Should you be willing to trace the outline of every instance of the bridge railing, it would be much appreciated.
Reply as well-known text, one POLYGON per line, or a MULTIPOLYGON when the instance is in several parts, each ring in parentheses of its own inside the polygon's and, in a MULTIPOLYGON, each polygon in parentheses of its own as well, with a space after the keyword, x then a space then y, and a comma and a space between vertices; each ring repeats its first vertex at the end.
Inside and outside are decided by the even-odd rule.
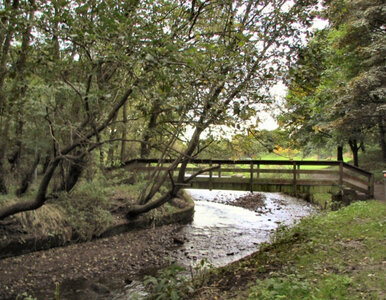
MULTIPOLYGON (((310 161, 288 160, 228 160, 192 159, 188 164, 185 175, 186 180, 190 176, 204 169, 210 168, 212 170, 202 173, 191 181, 192 184, 198 186, 207 186, 209 189, 214 188, 227 184, 238 184, 245 189, 257 190, 263 186, 275 185, 288 186, 296 193, 307 187, 335 187, 342 190, 345 186, 372 197, 374 193, 374 178, 372 173, 366 171, 343 162, 335 161, 310 161)), ((128 166, 137 171, 143 171, 150 172, 160 167, 158 159, 136 159, 125 163, 128 166)), ((174 160, 163 160, 161 170, 167 170, 169 165, 174 160)), ((179 167, 176 168, 174 175, 179 171, 179 167)))

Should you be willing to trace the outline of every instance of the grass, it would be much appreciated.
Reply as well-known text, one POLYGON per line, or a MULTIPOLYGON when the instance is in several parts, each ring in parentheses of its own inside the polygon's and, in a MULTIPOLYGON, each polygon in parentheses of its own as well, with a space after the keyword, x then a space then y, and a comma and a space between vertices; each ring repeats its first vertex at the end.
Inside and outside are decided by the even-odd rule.
MULTIPOLYGON (((43 206, 36 210, 19 213, 11 217, 14 223, 22 234, 15 235, 9 231, 9 238, 17 239, 21 241, 28 236, 58 236, 65 242, 75 238, 82 240, 89 240, 93 237, 99 235, 117 220, 112 213, 117 201, 114 201, 114 197, 119 199, 119 205, 125 205, 135 200, 143 184, 124 185, 112 186, 108 179, 101 177, 91 182, 83 180, 76 185, 73 191, 69 193, 64 192, 55 194, 55 196, 47 201, 43 206)), ((12 192, 7 195, 0 195, 0 206, 16 203, 18 201, 33 199, 34 195, 34 187, 33 189, 21 199, 16 197, 12 192)))
MULTIPOLYGON (((13 226, 21 234, 16 234, 14 229, 6 231, 7 238, 22 241, 32 236, 37 237, 55 236, 60 238, 64 243, 74 239, 85 241, 101 235, 106 229, 115 224, 121 223, 125 216, 125 212, 124 207, 134 203, 138 198, 146 183, 141 174, 137 175, 134 181, 130 180, 130 183, 125 182, 126 178, 123 174, 112 174, 112 176, 107 178, 101 174, 97 174, 96 178, 91 182, 82 179, 70 193, 63 192, 57 193, 41 207, 35 210, 19 213, 11 217, 13 226)), ((149 218, 156 223, 164 216, 173 214, 186 204, 183 200, 177 207, 167 203, 161 207, 143 215, 145 218, 149 218)), ((33 199, 36 189, 31 188, 31 191, 20 199, 15 196, 11 193, 7 195, 0 195, 0 206, 11 204, 23 200, 33 199)), ((156 196, 160 196, 159 192, 156 196)))
POLYGON ((386 295, 384 288, 386 284, 385 268, 386 226, 385 218, 386 214, 386 204, 376 201, 358 202, 334 212, 327 213, 304 219, 294 227, 289 229, 281 227, 274 236, 271 244, 264 244, 259 251, 246 258, 225 267, 212 270, 207 276, 207 280, 200 286, 189 284, 196 287, 192 293, 185 288, 190 285, 185 283, 178 289, 178 294, 190 299, 385 299, 386 295))

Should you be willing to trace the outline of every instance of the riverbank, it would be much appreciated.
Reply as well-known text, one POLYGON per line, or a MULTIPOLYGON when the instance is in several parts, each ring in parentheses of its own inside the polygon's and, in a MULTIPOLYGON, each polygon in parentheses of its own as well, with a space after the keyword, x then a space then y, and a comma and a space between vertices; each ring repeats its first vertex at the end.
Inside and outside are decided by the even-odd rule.
MULTIPOLYGON (((173 224, 147 229, 133 231, 107 238, 41 251, 30 253, 15 257, 11 257, 0 260, 0 280, 1 284, 0 293, 0 299, 15 299, 24 292, 38 299, 54 299, 56 284, 59 283, 60 299, 110 299, 110 290, 118 286, 122 287, 134 279, 138 273, 151 273, 153 269, 157 269, 168 266, 167 255, 168 248, 175 247, 179 237, 178 229, 180 225, 173 224)), ((23 296, 18 299, 25 299, 23 296)))
MULTIPOLYGON (((194 212, 194 201, 185 193, 181 192, 178 198, 173 199, 161 207, 132 219, 128 220, 126 216, 128 206, 133 204, 137 199, 140 186, 136 185, 116 186, 112 188, 101 187, 96 184, 82 184, 72 194, 62 193, 37 210, 19 213, 4 220, 0 221, 0 259, 55 247, 71 245, 75 243, 84 242, 133 230, 176 223, 186 223, 192 220, 194 212)), ((9 197, 0 202, 0 206, 7 202, 17 201, 9 197)))
POLYGON ((385 225, 386 205, 378 201, 358 202, 334 212, 330 212, 304 219, 293 228, 278 230, 273 239, 273 243, 263 245, 258 252, 225 267, 214 269, 198 280, 184 284, 182 289, 175 289, 181 298, 192 299, 333 299, 385 299, 385 267, 386 230, 385 225))
POLYGON ((154 274, 155 270, 168 266, 172 262, 181 263, 187 267, 206 259, 215 265, 224 265, 247 255, 257 250, 261 242, 268 240, 271 233, 280 224, 289 224, 313 211, 309 205, 303 201, 282 195, 269 193, 266 194, 222 191, 195 191, 193 195, 188 191, 195 200, 195 219, 191 224, 180 226, 173 225, 134 231, 105 239, 32 253, 16 257, 0 260, 0 269, 8 271, 0 276, 0 281, 5 284, 0 298, 14 299, 16 295, 26 292, 41 299, 51 299, 55 289, 55 281, 59 283, 61 299, 108 299, 122 295, 121 299, 130 299, 132 293, 138 292, 135 286, 143 281, 143 274, 154 274), (112 292, 107 294, 102 293, 107 289, 112 292), (198 194, 204 199, 198 200, 198 194))
MULTIPOLYGON (((194 211, 194 202, 185 194, 183 199, 173 199, 169 205, 174 208, 158 210, 157 215, 147 214, 131 221, 125 219, 123 213, 117 214, 117 221, 100 234, 107 237, 80 243, 75 240, 66 242, 66 247, 53 247, 63 243, 63 239, 50 239, 46 236, 29 237, 23 241, 17 233, 13 238, 17 251, 27 252, 26 254, 0 259, 0 299, 54 299, 56 286, 58 285, 61 295, 60 299, 110 299, 110 290, 116 290, 123 287, 129 283, 139 274, 151 274, 155 270, 165 267, 169 264, 168 257, 168 249, 178 246, 182 238, 179 233, 181 223, 185 223, 192 219, 194 211), (42 251, 35 251, 38 244, 50 249, 42 251), (41 243, 48 239, 48 244, 41 243), (24 296, 32 294, 31 298, 24 296)), ((0 245, 4 245, 2 254, 8 254, 10 242, 3 240, 0 245)))

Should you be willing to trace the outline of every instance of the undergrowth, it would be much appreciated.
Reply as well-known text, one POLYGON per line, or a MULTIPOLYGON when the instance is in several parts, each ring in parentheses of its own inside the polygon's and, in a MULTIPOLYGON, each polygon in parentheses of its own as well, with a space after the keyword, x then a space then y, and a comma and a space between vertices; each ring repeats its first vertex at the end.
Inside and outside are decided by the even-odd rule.
POLYGON ((107 227, 113 223, 113 218, 110 212, 111 203, 110 199, 111 193, 100 185, 92 183, 84 183, 76 187, 76 188, 72 193, 61 193, 58 199, 55 200, 56 205, 62 207, 66 213, 66 218, 67 222, 72 229, 75 236, 82 240, 88 240, 95 236, 100 235, 107 227))

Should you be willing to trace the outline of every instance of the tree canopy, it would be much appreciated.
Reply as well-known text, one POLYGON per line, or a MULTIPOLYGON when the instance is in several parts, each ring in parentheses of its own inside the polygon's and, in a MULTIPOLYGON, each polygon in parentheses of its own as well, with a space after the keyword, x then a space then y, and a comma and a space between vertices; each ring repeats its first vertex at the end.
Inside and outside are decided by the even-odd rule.
POLYGON ((279 118, 280 122, 287 127, 292 134, 305 142, 311 141, 315 144, 324 143, 328 140, 333 140, 336 145, 349 144, 354 156, 354 164, 358 165, 358 149, 364 149, 364 141, 374 130, 378 129, 378 141, 382 150, 384 161, 386 161, 385 132, 385 74, 385 56, 386 52, 385 43, 385 9, 382 1, 325 1, 326 8, 323 15, 331 23, 327 28, 315 32, 309 43, 300 50, 297 62, 291 70, 288 83, 289 91, 285 104, 286 110, 279 118))
MULTIPOLYGON (((0 7, 0 192, 9 193, 9 184, 17 182, 19 186, 17 194, 22 198, 37 168, 41 173, 39 187, 34 199, 28 200, 21 198, 19 202, 0 208, 0 219, 21 211, 36 209, 46 202, 48 193, 71 190, 85 169, 94 159, 94 151, 99 150, 99 167, 131 157, 155 155, 162 161, 166 158, 175 158, 170 170, 180 164, 179 184, 184 182, 184 171, 189 159, 199 153, 202 133, 215 125, 233 124, 252 116, 254 105, 266 102, 266 92, 270 85, 283 75, 312 18, 312 10, 317 1, 311 0, 290 2, 282 0, 268 1, 189 0, 170 1, 166 0, 144 1, 63 1, 5 0, 0 7), (192 128, 192 134, 186 138, 186 126, 192 128)), ((160 205, 176 194, 179 188, 175 185, 158 200, 153 199, 162 184, 169 180, 168 172, 157 171, 153 175, 137 206, 131 209, 133 214, 145 211, 160 205)))

